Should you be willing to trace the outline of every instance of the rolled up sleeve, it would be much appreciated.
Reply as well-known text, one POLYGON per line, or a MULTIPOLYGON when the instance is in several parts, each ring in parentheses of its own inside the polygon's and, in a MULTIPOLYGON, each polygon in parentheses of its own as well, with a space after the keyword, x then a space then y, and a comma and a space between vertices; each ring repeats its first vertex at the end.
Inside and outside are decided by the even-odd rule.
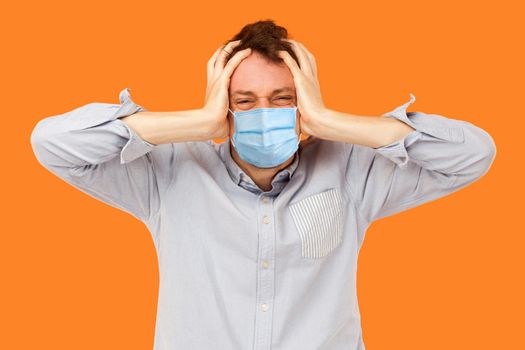
POLYGON ((495 158, 496 152, 495 142, 487 132, 479 127, 466 121, 449 118, 440 115, 421 112, 407 112, 406 110, 415 100, 415 96, 410 93, 410 101, 381 116, 385 118, 394 118, 414 128, 414 130, 398 141, 376 148, 347 144, 347 156, 346 179, 350 190, 353 194, 362 215, 368 222, 414 207, 456 191, 470 184, 483 176, 490 168, 495 158))
POLYGON ((131 100, 129 88, 124 88, 119 95, 120 104, 101 103, 93 102, 59 115, 51 116, 38 121, 31 134, 31 144, 36 158, 46 169, 80 190, 104 202, 127 212, 141 220, 146 220, 158 209, 159 201, 154 164, 149 154, 156 146, 144 140, 120 118, 142 111, 147 110, 131 100))

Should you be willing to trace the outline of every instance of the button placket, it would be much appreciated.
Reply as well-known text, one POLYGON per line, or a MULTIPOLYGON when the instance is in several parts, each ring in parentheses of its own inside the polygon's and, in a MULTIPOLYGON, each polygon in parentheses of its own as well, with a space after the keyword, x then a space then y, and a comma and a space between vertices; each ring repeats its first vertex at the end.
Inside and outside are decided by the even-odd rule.
POLYGON ((273 216, 272 199, 263 195, 258 203, 259 207, 258 214, 259 240, 257 276, 257 297, 256 295, 257 304, 255 324, 254 345, 254 350, 271 350, 272 319, 274 295, 274 279, 275 277, 273 265, 275 250, 274 251, 275 239, 275 228, 273 216))

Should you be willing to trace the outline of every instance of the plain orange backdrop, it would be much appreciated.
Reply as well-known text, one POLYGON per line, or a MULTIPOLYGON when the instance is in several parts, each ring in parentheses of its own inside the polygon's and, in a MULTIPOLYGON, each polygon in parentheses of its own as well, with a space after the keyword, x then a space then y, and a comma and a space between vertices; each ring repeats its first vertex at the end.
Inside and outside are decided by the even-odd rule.
POLYGON ((259 2, 235 1, 204 2, 54 1, 13 2, 3 5, 1 70, 2 116, 2 230, 0 246, 0 349, 152 349, 159 276, 153 242, 144 224, 124 212, 104 204, 70 186, 43 168, 32 154, 30 132, 40 119, 68 111, 91 102, 118 103, 118 92, 129 86, 134 101, 154 112, 202 107, 206 85, 206 63, 213 51, 247 24, 260 19, 272 19, 289 30, 290 37, 303 43, 317 58, 322 96, 328 108, 360 115, 378 116, 408 101, 411 91, 417 100, 408 111, 421 111, 469 121, 492 134, 498 153, 488 174, 461 191, 379 221, 371 225, 360 253, 357 282, 364 340, 368 350, 397 349, 525 349, 523 333, 525 252, 523 164, 524 93, 523 10, 518 1, 381 1, 301 2, 268 0, 259 2))

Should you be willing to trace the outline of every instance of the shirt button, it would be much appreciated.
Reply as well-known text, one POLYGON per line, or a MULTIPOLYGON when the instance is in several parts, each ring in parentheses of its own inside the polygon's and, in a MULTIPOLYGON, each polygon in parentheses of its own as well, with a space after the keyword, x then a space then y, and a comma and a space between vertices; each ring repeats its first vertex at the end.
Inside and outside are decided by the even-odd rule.
POLYGON ((262 263, 263 268, 265 268, 265 269, 269 267, 269 264, 267 260, 263 260, 262 263))
POLYGON ((264 303, 265 304, 261 304, 261 307, 260 305, 262 311, 266 311, 270 308, 269 307, 268 305, 264 303))
POLYGON ((268 203, 269 199, 268 201, 268 197, 263 197, 262 199, 263 203, 268 203))
POLYGON ((268 216, 264 216, 263 218, 263 222, 266 224, 270 223, 270 218, 268 216))

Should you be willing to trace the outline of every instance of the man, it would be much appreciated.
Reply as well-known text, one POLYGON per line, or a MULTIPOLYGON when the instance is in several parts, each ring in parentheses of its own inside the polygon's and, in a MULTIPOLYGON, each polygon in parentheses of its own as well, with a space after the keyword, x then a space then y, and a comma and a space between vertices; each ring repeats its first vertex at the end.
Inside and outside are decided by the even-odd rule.
POLYGON ((174 112, 151 112, 132 102, 128 88, 120 92, 120 105, 92 103, 63 114, 40 120, 30 138, 36 157, 43 166, 77 188, 106 203, 126 211, 145 223, 153 238, 158 257, 160 277, 155 349, 364 349, 356 289, 356 261, 368 226, 374 221, 450 194, 476 181, 488 171, 497 152, 490 134, 468 122, 420 112, 405 111, 416 98, 379 117, 356 116, 328 109, 322 101, 314 56, 299 42, 287 39, 287 31, 268 20, 249 24, 224 47, 220 47, 208 61, 208 86, 204 108, 174 112), (226 141, 216 145, 212 139, 228 137, 226 141))

